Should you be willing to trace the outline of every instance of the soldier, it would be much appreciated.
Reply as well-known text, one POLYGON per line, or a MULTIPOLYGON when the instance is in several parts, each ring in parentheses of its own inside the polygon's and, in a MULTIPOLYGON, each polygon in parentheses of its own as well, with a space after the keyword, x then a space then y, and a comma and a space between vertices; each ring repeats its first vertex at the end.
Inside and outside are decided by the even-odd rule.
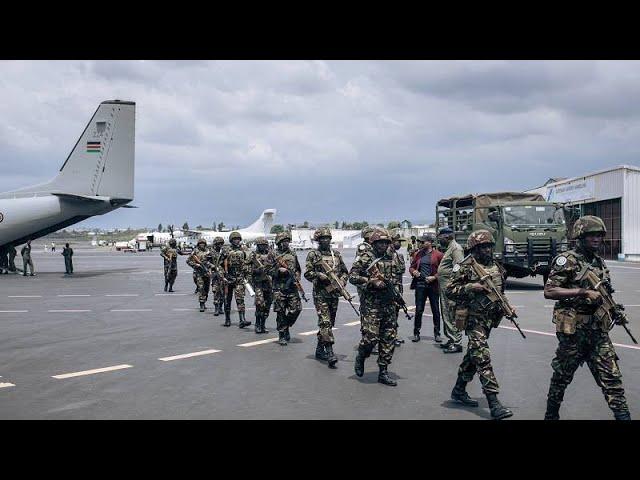
POLYGON ((200 312, 204 312, 206 308, 205 304, 207 300, 208 296, 210 281, 210 269, 211 254, 207 247, 207 242, 203 239, 199 239, 197 243, 197 247, 187 259, 187 264, 194 269, 195 274, 198 287, 200 312))
POLYGON ((282 232, 277 234, 276 239, 277 251, 274 264, 271 271, 271 275, 273 279, 274 297, 274 310, 277 314, 277 326, 279 337, 278 343, 284 347, 290 339, 290 333, 289 329, 293 326, 302 310, 301 302, 299 292, 296 283, 300 278, 301 272, 301 268, 295 253, 289 249, 289 244, 291 240, 291 236, 289 232, 282 232))
POLYGON ((318 228, 314 233, 314 239, 318 244, 318 248, 309 252, 306 261, 304 277, 313 284, 313 298, 318 317, 318 324, 317 343, 315 355, 318 360, 327 360, 329 368, 334 368, 338 360, 333 351, 333 345, 335 341, 332 330, 334 326, 339 302, 339 292, 333 289, 330 279, 320 265, 322 261, 326 262, 345 286, 348 279, 348 270, 339 251, 331 248, 331 241, 332 237, 330 228, 318 228))
POLYGON ((274 261, 273 253, 269 249, 269 244, 266 237, 258 237, 255 242, 256 246, 256 251, 250 253, 247 263, 250 277, 250 281, 255 291, 255 312, 256 320, 254 329, 256 334, 270 333, 265 328, 265 324, 268 317, 273 299, 273 282, 269 273, 273 267, 274 261))
MULTIPOLYGON (((471 381, 475 373, 479 375, 483 392, 487 396, 492 418, 497 420, 510 417, 514 414, 501 404, 497 397, 499 388, 491 363, 488 341, 491 330, 499 325, 503 315, 497 304, 488 299, 489 290, 480 280, 470 265, 458 264, 452 268, 453 274, 446 288, 446 294, 456 302, 455 316, 458 327, 464 330, 469 340, 467 350, 459 369, 456 383, 450 396, 453 400, 468 406, 477 407, 478 402, 470 398, 466 390, 466 384, 471 381)), ((478 263, 482 265, 490 275, 496 287, 504 291, 505 271, 493 260, 493 249, 495 242, 490 232, 486 230, 478 230, 471 233, 467 240, 467 248, 478 263)))
POLYGON ((250 326, 252 322, 245 320, 245 305, 244 301, 245 293, 245 281, 247 273, 247 253, 241 244, 242 237, 239 232, 235 231, 230 234, 229 239, 231 246, 227 249, 223 250, 221 261, 223 265, 223 278, 225 283, 226 295, 224 307, 225 313, 225 321, 224 326, 230 326, 230 320, 231 304, 233 296, 235 296, 239 319, 239 328, 250 326))
POLYGON ((72 258, 73 254, 73 250, 74 249, 70 248, 69 243, 66 243, 61 253, 64 257, 65 264, 66 274, 69 275, 73 274, 73 263, 72 258))
POLYGON ((211 290, 213 297, 215 310, 214 311, 214 317, 223 314, 224 296, 224 284, 222 280, 223 276, 222 255, 222 251, 224 243, 224 239, 218 236, 213 239, 213 247, 211 251, 214 269, 212 269, 211 284, 211 290))
POLYGON ((31 240, 28 240, 25 246, 21 249, 21 253, 23 260, 23 276, 27 276, 27 267, 31 268, 30 269, 30 276, 35 276, 33 262, 31 258, 31 240))
POLYGON ((556 325, 556 335, 559 342, 556 354, 551 364, 553 370, 548 395, 545 420, 559 420, 559 407, 563 399, 565 390, 572 380, 576 369, 586 362, 597 384, 602 390, 609 408, 613 411, 616 420, 630 420, 630 414, 625 397, 617 355, 609 336, 607 327, 598 315, 601 296, 598 291, 581 288, 580 277, 591 266, 592 270, 611 291, 609 270, 598 253, 606 233, 605 225, 599 217, 587 215, 580 218, 574 223, 573 236, 577 241, 576 248, 556 256, 544 290, 544 298, 556 300, 553 315, 553 321, 556 325))
MULTIPOLYGON (((356 258, 362 255, 366 252, 372 252, 372 247, 369 241, 370 237, 374 230, 374 228, 369 226, 365 226, 361 231, 361 235, 364 241, 356 248, 356 258)), ((361 319, 364 314, 364 310, 363 309, 367 308, 362 300, 364 296, 364 289, 359 286, 356 286, 357 288, 358 297, 360 302, 360 307, 361 319)), ((378 354, 377 345, 374 345, 373 354, 378 354)))
POLYGON ((16 273, 17 269, 15 265, 15 258, 17 254, 17 252, 14 246, 10 245, 8 249, 8 267, 9 271, 16 273))
POLYGON ((379 343, 379 354, 377 362, 379 366, 378 382, 391 386, 396 386, 397 382, 389 377, 387 369, 392 359, 397 333, 396 308, 393 299, 393 295, 389 289, 398 273, 398 265, 390 255, 389 250, 391 243, 391 237, 385 229, 377 229, 371 234, 370 238, 372 249, 357 256, 350 272, 349 281, 363 290, 363 295, 361 299, 361 331, 362 337, 358 347, 358 353, 355 360, 355 372, 358 377, 363 376, 365 359, 369 357, 375 344, 379 343))
MULTIPOLYGON (((392 242, 390 252, 397 264, 397 273, 394 282, 399 292, 403 295, 403 275, 406 270, 406 263, 403 255, 399 251, 401 247, 400 234, 397 233, 392 236, 392 242)), ((404 343, 404 340, 396 336, 395 345, 399 346, 404 343)), ((396 304, 396 324, 399 316, 400 307, 396 304)))
POLYGON ((441 315, 443 322, 443 331, 448 340, 445 344, 439 344, 445 353, 458 353, 463 351, 462 344, 462 332, 456 328, 454 318, 455 306, 455 302, 447 297, 446 288, 451 278, 453 267, 464 259, 464 252, 462 246, 455 241, 453 230, 448 227, 440 229, 439 236, 439 241, 442 247, 445 251, 437 271, 440 290, 441 310, 441 315))
POLYGON ((174 292, 173 285, 177 277, 178 270, 177 259, 179 253, 182 253, 176 248, 177 244, 176 240, 172 238, 169 241, 167 246, 162 247, 160 256, 161 255, 164 261, 164 279, 165 283, 164 287, 164 291, 174 292))

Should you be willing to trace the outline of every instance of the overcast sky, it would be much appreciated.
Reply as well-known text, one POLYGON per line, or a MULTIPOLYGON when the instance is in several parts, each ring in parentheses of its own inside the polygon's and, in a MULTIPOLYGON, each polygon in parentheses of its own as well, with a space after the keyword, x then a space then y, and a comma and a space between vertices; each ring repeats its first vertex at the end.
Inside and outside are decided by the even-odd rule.
POLYGON ((48 180, 56 174, 100 101, 117 98, 137 102, 135 204, 139 209, 123 209, 82 222, 82 226, 155 226, 168 223, 210 226, 213 221, 244 225, 252 222, 264 208, 277 208, 276 223, 409 219, 415 222, 432 221, 437 199, 467 192, 522 190, 539 186, 550 177, 575 176, 618 164, 640 164, 640 62, 528 61, 5 61, 0 63, 0 192, 48 180))

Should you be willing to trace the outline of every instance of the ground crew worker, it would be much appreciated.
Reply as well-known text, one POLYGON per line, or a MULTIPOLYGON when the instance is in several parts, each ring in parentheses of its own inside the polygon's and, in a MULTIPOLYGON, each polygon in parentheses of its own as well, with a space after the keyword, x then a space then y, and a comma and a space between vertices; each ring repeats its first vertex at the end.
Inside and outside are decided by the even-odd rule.
POLYGON ((35 276, 33 262, 31 258, 31 240, 28 240, 25 246, 21 249, 21 253, 23 260, 23 276, 27 276, 27 267, 31 268, 30 269, 30 276, 35 276))
POLYGON ((199 239, 196 248, 187 259, 187 265, 193 268, 196 275, 196 280, 198 288, 200 312, 204 312, 206 309, 206 303, 208 296, 210 281, 211 252, 207 248, 207 242, 203 239, 199 239))
POLYGON ((69 245, 69 243, 66 243, 61 253, 64 257, 65 264, 66 274, 69 275, 73 274, 73 263, 72 258, 73 254, 73 250, 69 245))
POLYGON ((258 237, 255 242, 256 246, 256 251, 251 252, 247 261, 249 276, 249 280, 255 292, 255 318, 256 318, 254 330, 256 334, 270 333, 265 328, 265 324, 268 317, 273 300, 273 282, 269 272, 273 269, 274 259, 273 253, 269 249, 269 244, 266 237, 258 237))
POLYGON ((576 248, 559 255, 554 259, 551 271, 544 288, 544 298, 556 300, 553 315, 553 321, 556 325, 556 335, 559 342, 556 354, 551 364, 553 371, 549 388, 545 420, 559 420, 559 407, 563 400, 565 390, 571 382, 577 368, 586 362, 597 384, 601 388, 607 403, 617 420, 630 420, 630 414, 625 396, 617 355, 608 333, 608 327, 603 320, 600 309, 601 295, 597 291, 584 288, 579 279, 588 268, 612 291, 609 272, 604 261, 598 253, 606 233, 604 222, 599 217, 587 215, 578 219, 573 225, 573 236, 577 241, 576 248))
POLYGON ((398 266, 389 253, 389 248, 391 244, 391 237, 385 229, 376 229, 370 236, 372 249, 357 256, 350 272, 349 281, 363 290, 363 296, 361 300, 361 313, 365 305, 361 320, 361 338, 358 348, 358 353, 355 359, 355 372, 358 377, 363 377, 365 359, 369 357, 375 344, 379 344, 379 353, 377 362, 379 367, 378 382, 391 386, 396 386, 397 382, 388 375, 388 366, 391 362, 395 346, 395 340, 397 335, 396 309, 393 295, 389 287, 398 273, 398 266))
MULTIPOLYGON (((489 290, 481 281, 469 264, 457 264, 452 268, 453 274, 446 290, 448 296, 456 302, 456 318, 459 328, 464 329, 468 339, 467 351, 459 368, 457 380, 451 394, 453 400, 468 406, 477 407, 478 402, 470 398, 465 387, 477 371, 490 408, 491 417, 497 420, 513 416, 512 412, 501 404, 498 399, 499 387, 492 368, 488 340, 491 330, 498 326, 504 315, 497 302, 493 303, 488 296, 489 290)), ((489 275, 497 288, 503 291, 505 272, 500 265, 496 263, 493 257, 493 249, 495 242, 490 232, 486 230, 478 230, 471 233, 467 240, 467 248, 478 263, 482 265, 489 275)))
MULTIPOLYGON (((403 294, 403 276, 406 270, 406 263, 403 255, 399 251, 401 247, 400 234, 396 232, 392 237, 391 254, 397 264, 396 275, 394 279, 394 283, 400 293, 403 294)), ((397 336, 394 345, 399 346, 404 343, 404 340, 397 336)), ((396 304, 396 323, 398 321, 400 306, 396 304)))
POLYGON ((17 252, 14 246, 10 245, 8 249, 8 263, 9 261, 8 267, 9 271, 16 273, 17 269, 15 265, 15 258, 17 254, 17 252))
POLYGON ((290 328, 294 325, 302 310, 300 296, 296 282, 300 281, 301 268, 296 255, 289 247, 291 236, 289 232, 282 232, 277 234, 276 239, 277 251, 275 255, 275 261, 271 271, 271 275, 273 279, 274 297, 274 311, 278 314, 276 319, 279 338, 278 343, 284 347, 290 340, 290 328))
POLYGON ((326 227, 315 230, 313 239, 318 243, 318 248, 309 252, 306 261, 304 277, 313 284, 313 298, 318 318, 318 325, 317 342, 315 355, 318 360, 327 360, 329 368, 335 368, 338 359, 333 350, 333 345, 335 341, 332 329, 334 327, 340 296, 339 292, 332 284, 329 277, 320 265, 324 261, 331 268, 342 284, 346 285, 348 278, 348 270, 339 251, 331 247, 331 230, 326 227))
POLYGON ((458 353, 463 351, 462 343, 462 332, 456 328, 454 316, 455 308, 455 302, 446 295, 446 288, 451 278, 453 267, 464 259, 464 252, 462 246, 456 242, 452 228, 446 227, 440 230, 438 239, 442 247, 445 251, 438 267, 438 280, 440 292, 441 316, 443 323, 443 332, 448 341, 440 345, 443 349, 443 353, 458 353))
POLYGON ((224 306, 225 312, 225 321, 224 326, 230 326, 230 320, 231 304, 234 294, 238 311, 239 321, 239 328, 250 326, 252 322, 245 320, 245 281, 247 274, 247 253, 241 244, 242 237, 239 232, 235 231, 230 234, 229 239, 231 244, 229 248, 223 250, 221 261, 223 266, 223 276, 227 293, 224 306))

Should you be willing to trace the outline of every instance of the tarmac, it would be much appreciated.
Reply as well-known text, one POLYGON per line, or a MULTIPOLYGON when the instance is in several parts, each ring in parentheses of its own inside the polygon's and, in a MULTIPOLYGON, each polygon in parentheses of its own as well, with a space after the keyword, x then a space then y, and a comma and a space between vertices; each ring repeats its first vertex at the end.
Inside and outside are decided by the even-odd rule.
MULTIPOLYGON (((199 313, 190 269, 181 256, 175 294, 164 293, 161 252, 127 253, 74 245, 74 276, 65 275, 61 252, 32 251, 37 276, 0 275, 0 419, 408 419, 463 420, 490 419, 489 411, 477 376, 467 389, 480 403, 480 408, 467 408, 450 402, 450 394, 463 353, 445 355, 433 340, 430 315, 423 318, 422 341, 411 343, 412 325, 401 312, 398 331, 406 343, 396 348, 389 371, 398 382, 397 388, 377 383, 376 355, 367 360, 363 378, 356 377, 352 368, 360 335, 358 318, 347 302, 341 301, 336 322, 334 350, 340 359, 335 371, 314 357, 318 321, 311 298, 311 284, 302 281, 309 300, 292 330, 293 340, 285 347, 278 345, 273 311, 267 320, 268 335, 256 335, 252 326, 239 330, 237 313, 233 310, 231 328, 222 327, 224 316, 213 317, 211 295, 206 313, 199 313)), ((507 295, 519 313, 519 323, 528 337, 524 340, 506 319, 489 339, 494 370, 501 388, 500 399, 515 415, 506 421, 543 419, 556 341, 551 315, 553 302, 543 299, 541 277, 508 281, 507 295)), ((586 365, 578 370, 560 411, 562 419, 612 419, 612 415, 586 365)), ((640 415, 640 346, 634 345, 620 326, 610 332, 617 351, 632 419, 640 415)), ((632 332, 640 339, 640 264, 608 261, 618 302, 625 303, 632 332)), ((415 305, 407 274, 404 296, 409 305, 415 305)), ((254 322, 253 300, 246 295, 247 318, 254 322)), ((356 251, 347 248, 342 252, 349 268, 356 251)), ((302 266, 308 252, 297 252, 302 266)))

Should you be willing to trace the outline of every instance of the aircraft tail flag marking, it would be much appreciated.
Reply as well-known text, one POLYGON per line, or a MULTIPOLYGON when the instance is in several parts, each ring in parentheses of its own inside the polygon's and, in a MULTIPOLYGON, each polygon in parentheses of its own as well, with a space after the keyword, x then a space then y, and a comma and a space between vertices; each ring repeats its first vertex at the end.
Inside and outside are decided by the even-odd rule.
POLYGON ((101 149, 101 142, 97 141, 90 141, 88 142, 87 143, 87 153, 100 153, 101 149))

